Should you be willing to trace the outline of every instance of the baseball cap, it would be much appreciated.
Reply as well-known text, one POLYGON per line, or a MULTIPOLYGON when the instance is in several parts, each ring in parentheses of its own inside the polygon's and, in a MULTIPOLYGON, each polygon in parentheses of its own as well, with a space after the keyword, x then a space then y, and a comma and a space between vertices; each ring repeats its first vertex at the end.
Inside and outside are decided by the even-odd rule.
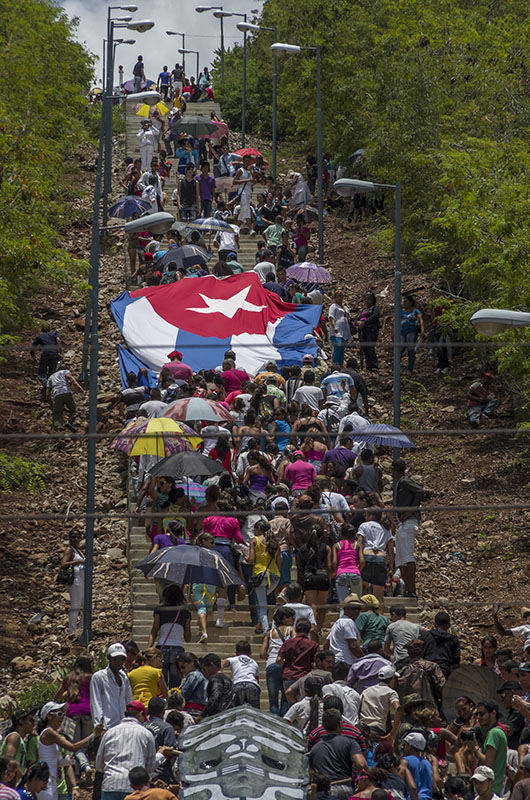
POLYGON ((519 682, 515 681, 505 681, 499 688, 496 693, 501 695, 509 691, 517 691, 523 689, 519 682))
POLYGON ((300 450, 295 450, 293 453, 293 457, 298 456, 299 456, 305 459, 305 457, 304 453, 300 450))
POLYGON ((426 740, 422 733, 412 731, 404 737, 404 741, 416 749, 420 751, 424 751, 426 747, 426 740))
POLYGON ((126 708, 129 712, 131 710, 144 713, 145 716, 147 716, 147 711, 146 707, 142 702, 137 700, 133 700, 127 704, 126 708))
POLYGON ((337 397, 332 395, 328 395, 325 401, 325 405, 329 405, 338 406, 340 403, 340 399, 337 397))
POLYGON ((394 666, 390 664, 384 666, 379 670, 378 675, 379 680, 389 680, 396 675, 396 670, 394 666))
POLYGON ((120 643, 111 644, 107 650, 107 656, 111 658, 118 657, 122 657, 127 658, 127 653, 125 647, 120 643))
POLYGON ((522 662, 517 666, 516 670, 521 671, 530 672, 530 662, 522 662))
POLYGON ((479 765, 475 770, 472 776, 472 780, 478 781, 495 780, 495 775, 494 771, 490 768, 484 765, 479 765))
POLYGON ((356 593, 350 593, 345 599, 342 605, 347 606, 351 606, 360 608, 364 608, 365 606, 356 593))
POLYGON ((376 596, 372 594, 366 594, 361 597, 361 601, 365 603, 369 607, 377 609, 380 607, 380 603, 376 596))
POLYGON ((302 363, 313 363, 313 356, 312 356, 309 354, 305 354, 302 359, 302 363))
POLYGON ((171 359, 172 358, 178 358, 182 359, 182 354, 180 351, 174 350, 167 355, 167 358, 171 359))
POLYGON ((66 704, 67 703, 58 703, 54 701, 50 701, 43 705, 41 709, 39 714, 41 721, 45 721, 47 716, 51 713, 57 712, 63 710, 66 704))

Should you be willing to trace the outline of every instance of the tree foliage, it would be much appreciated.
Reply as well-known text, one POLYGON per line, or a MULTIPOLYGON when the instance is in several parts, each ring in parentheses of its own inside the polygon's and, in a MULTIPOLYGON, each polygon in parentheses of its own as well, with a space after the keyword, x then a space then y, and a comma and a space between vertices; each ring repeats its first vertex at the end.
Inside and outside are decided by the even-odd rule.
MULTIPOLYGON (((342 0, 266 0, 259 24, 278 27, 278 41, 322 47, 324 147, 353 172, 347 157, 361 146, 366 150, 363 168, 376 181, 402 184, 403 212, 402 243, 410 265, 437 277, 442 288, 455 297, 445 316, 461 337, 474 337, 467 320, 474 309, 484 306, 530 308, 530 202, 528 185, 530 116, 530 31, 526 7, 517 0, 361 0, 353 4, 342 0)), ((309 51, 278 58, 279 135, 305 141, 315 149, 315 55, 309 51)), ((261 31, 250 40, 248 50, 248 128, 252 129, 260 118, 269 125, 272 81, 271 33, 261 31)), ((234 76, 222 90, 216 63, 215 86, 230 124, 238 125, 241 99, 241 47, 226 54, 227 75, 234 76)), ((498 353, 501 368, 522 383, 530 373, 530 358, 513 357, 504 346, 498 353)), ((522 334, 510 333, 507 338, 515 342, 522 334)), ((389 217, 393 196, 387 194, 389 217)))
POLYGON ((76 192, 75 186, 65 187, 62 178, 66 171, 74 169, 72 152, 84 132, 83 122, 86 106, 86 95, 92 75, 92 59, 84 48, 73 39, 73 26, 59 6, 45 0, 0 0, 0 191, 0 325, 4 333, 16 333, 30 315, 31 297, 40 287, 50 285, 75 285, 84 275, 84 263, 73 259, 59 247, 59 232, 67 203, 76 192))

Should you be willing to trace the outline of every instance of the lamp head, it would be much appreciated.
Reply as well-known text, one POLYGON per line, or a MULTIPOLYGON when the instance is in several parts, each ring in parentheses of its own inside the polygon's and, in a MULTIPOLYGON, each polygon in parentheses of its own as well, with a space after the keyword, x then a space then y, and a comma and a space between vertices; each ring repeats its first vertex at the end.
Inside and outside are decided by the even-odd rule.
POLYGON ((495 309, 488 308, 477 311, 471 318, 471 323, 479 334, 488 336, 492 336, 514 328, 519 328, 530 327, 530 313, 503 309, 495 309))
POLYGON ((195 9, 196 12, 201 13, 206 12, 212 10, 212 7, 210 6, 197 6, 195 9))
POLYGON ((126 16, 122 17, 115 18, 111 21, 117 22, 131 23, 132 18, 131 16, 126 16))
POLYGON ((132 13, 136 12, 138 10, 138 6, 136 5, 123 5, 119 7, 121 9, 129 12, 132 13))
POLYGON ((143 33, 153 28, 155 24, 152 20, 141 20, 130 23, 127 27, 130 29, 140 33, 143 33))
POLYGON ((237 24, 236 26, 240 31, 245 32, 258 32, 263 29, 265 29, 260 26, 255 24, 242 22, 237 24))
POLYGON ((128 39, 126 40, 122 40, 121 43, 124 44, 128 45, 132 45, 136 43, 136 40, 132 39, 128 39))
POLYGON ((351 196, 354 194, 361 192, 371 192, 375 190, 376 186, 372 181, 368 181, 353 179, 341 178, 332 185, 334 189, 340 196, 351 196))
POLYGON ((219 19, 220 19, 233 16, 235 15, 233 13, 220 10, 216 10, 218 11, 214 11, 213 16, 219 19))
POLYGON ((301 47, 297 45, 293 45, 286 43, 275 42, 271 46, 271 50, 275 55, 284 54, 297 54, 301 52, 301 47))
POLYGON ((143 103, 151 106, 155 105, 163 99, 160 93, 155 91, 149 91, 147 92, 143 92, 130 94, 125 97, 128 102, 143 103))

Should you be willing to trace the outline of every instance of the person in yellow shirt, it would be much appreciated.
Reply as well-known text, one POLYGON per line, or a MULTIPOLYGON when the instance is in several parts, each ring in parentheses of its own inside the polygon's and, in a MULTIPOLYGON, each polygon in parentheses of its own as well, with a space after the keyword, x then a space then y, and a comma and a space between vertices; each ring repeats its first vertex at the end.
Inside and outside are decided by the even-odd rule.
POLYGON ((168 696, 168 688, 164 677, 162 673, 162 654, 157 648, 151 647, 139 653, 136 659, 137 666, 130 671, 128 675, 132 690, 134 700, 139 700, 147 706, 151 698, 160 695, 166 699, 168 696))

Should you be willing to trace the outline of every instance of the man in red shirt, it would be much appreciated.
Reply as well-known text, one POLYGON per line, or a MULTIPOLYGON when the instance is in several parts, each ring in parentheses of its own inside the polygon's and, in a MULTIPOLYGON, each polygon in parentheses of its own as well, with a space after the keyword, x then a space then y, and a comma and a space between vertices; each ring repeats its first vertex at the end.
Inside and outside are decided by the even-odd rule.
POLYGON ((241 389, 241 385, 245 382, 249 380, 248 374, 244 371, 235 368, 235 362, 231 359, 225 359, 222 364, 222 371, 221 376, 227 395, 237 390, 241 389))
POLYGON ((311 671, 319 645, 309 637, 311 629, 311 622, 305 618, 301 618, 296 623, 295 628, 296 636, 283 642, 277 657, 277 663, 283 667, 282 678, 284 691, 297 680, 311 671))
POLYGON ((193 376, 193 371, 188 365, 182 362, 182 353, 175 350, 168 354, 169 362, 163 365, 160 371, 161 374, 163 370, 169 370, 173 375, 174 379, 190 382, 193 376))

